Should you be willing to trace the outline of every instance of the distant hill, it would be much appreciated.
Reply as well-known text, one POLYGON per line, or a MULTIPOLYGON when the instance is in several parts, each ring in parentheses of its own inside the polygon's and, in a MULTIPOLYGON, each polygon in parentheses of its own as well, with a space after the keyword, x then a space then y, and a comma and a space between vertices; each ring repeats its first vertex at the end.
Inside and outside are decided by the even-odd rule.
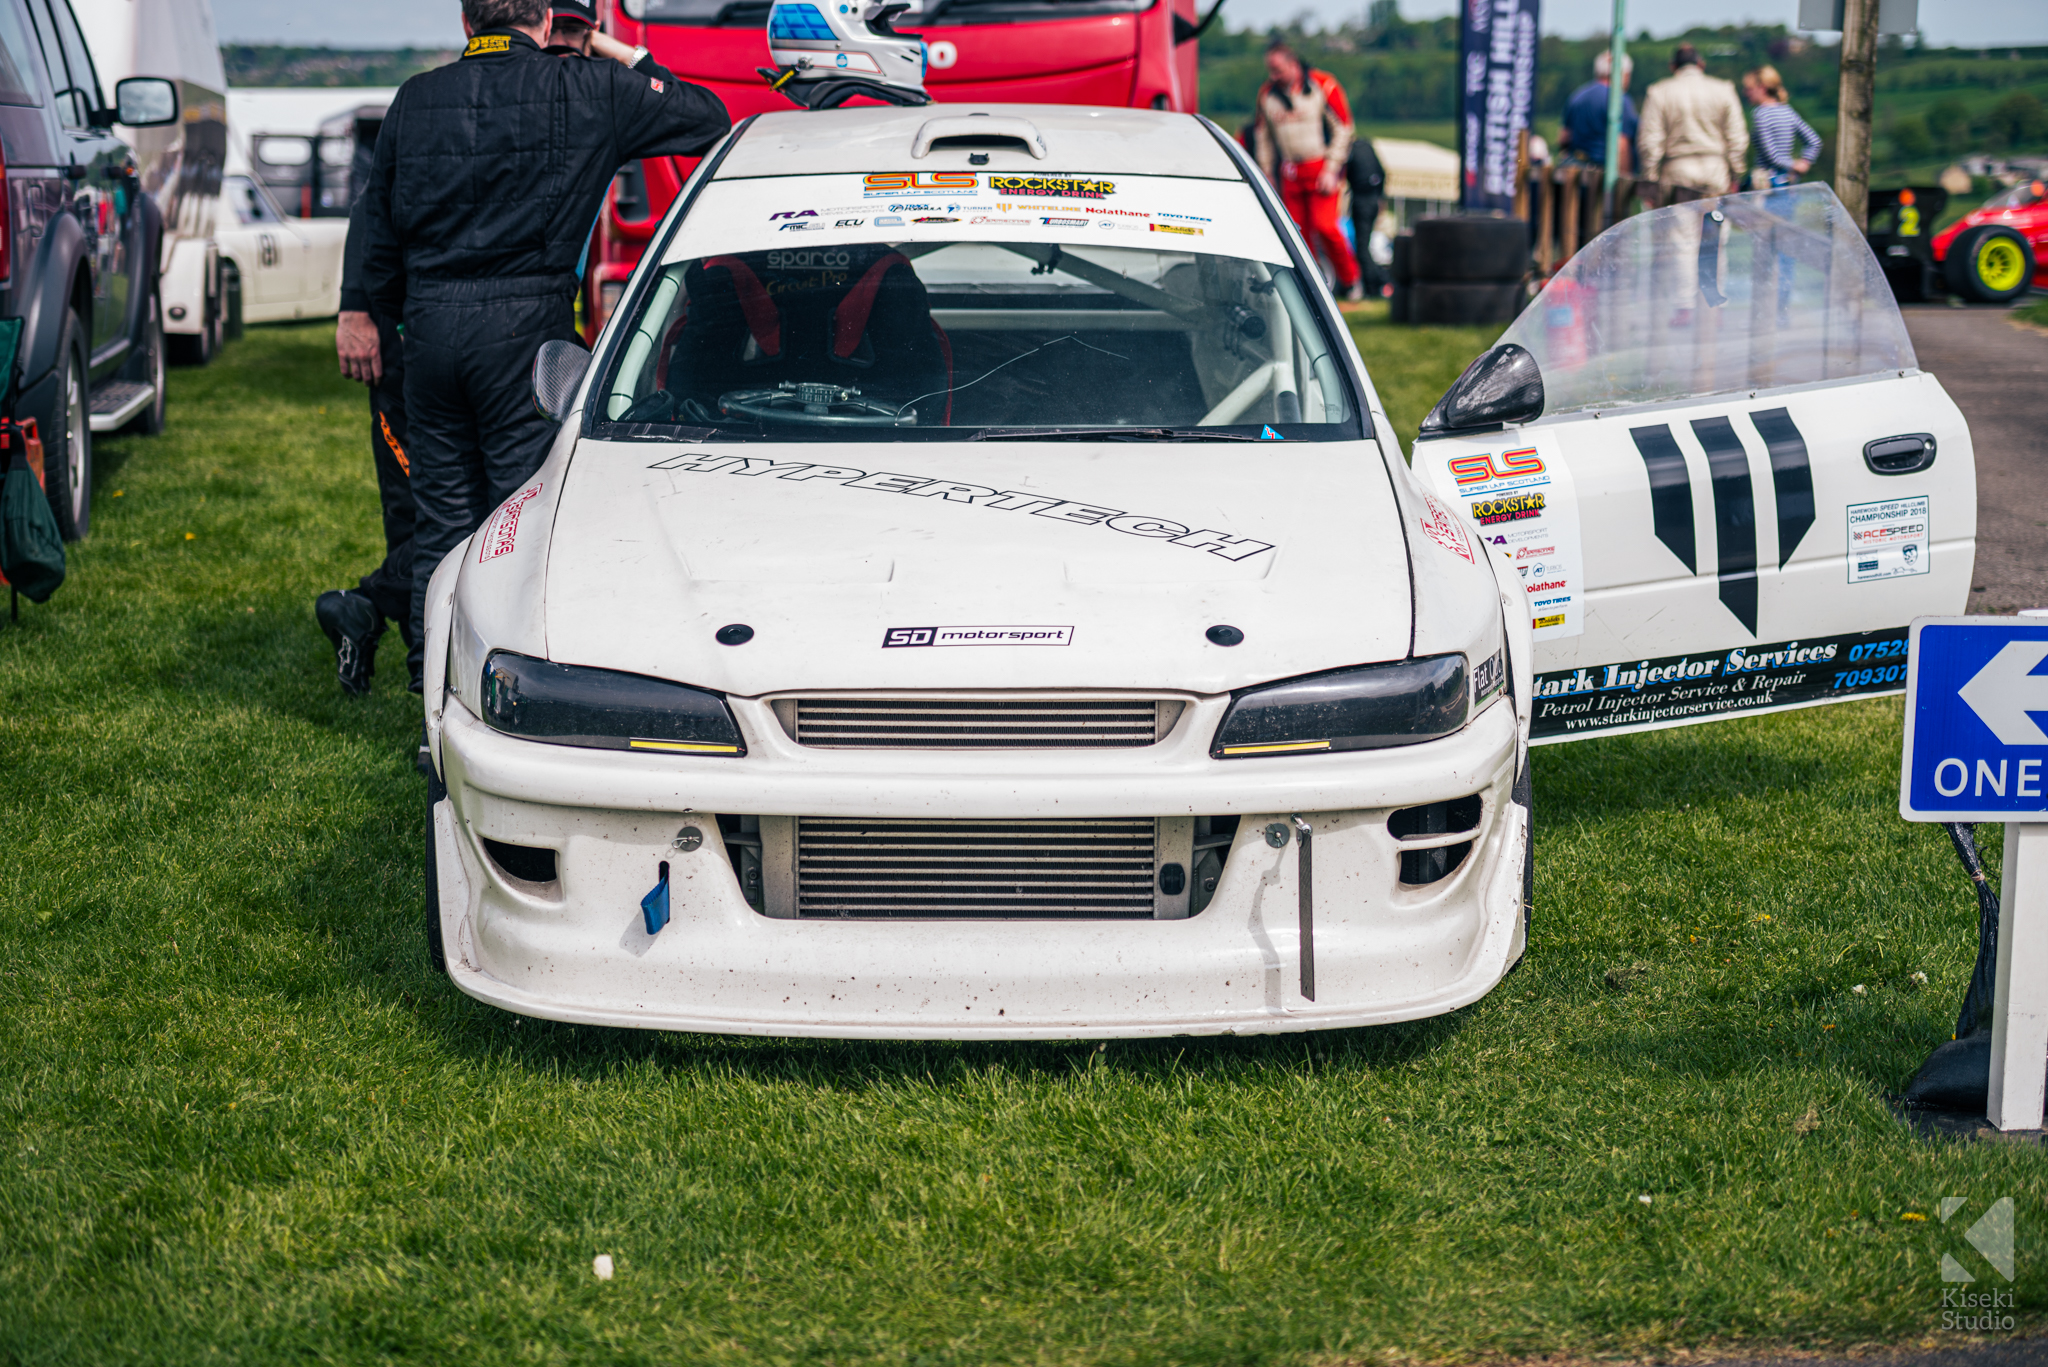
POLYGON ((458 58, 459 50, 408 48, 385 50, 229 44, 220 48, 230 87, 327 87, 394 86, 415 75, 441 66, 458 58))

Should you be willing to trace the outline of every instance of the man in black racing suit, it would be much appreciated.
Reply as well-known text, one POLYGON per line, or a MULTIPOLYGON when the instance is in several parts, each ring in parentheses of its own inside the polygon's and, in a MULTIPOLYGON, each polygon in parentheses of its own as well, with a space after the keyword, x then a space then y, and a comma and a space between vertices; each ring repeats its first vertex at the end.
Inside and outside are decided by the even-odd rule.
POLYGON ((407 80, 386 112, 366 193, 364 279, 374 313, 402 324, 411 480, 416 511, 410 643, 415 672, 423 659, 425 587, 442 558, 534 475, 557 429, 535 409, 530 376, 536 351, 548 339, 572 340, 577 261, 609 180, 623 163, 648 156, 701 154, 731 126, 721 101, 603 33, 592 33, 590 58, 546 54, 550 23, 547 0, 463 0, 464 28, 471 38, 460 61, 407 80))

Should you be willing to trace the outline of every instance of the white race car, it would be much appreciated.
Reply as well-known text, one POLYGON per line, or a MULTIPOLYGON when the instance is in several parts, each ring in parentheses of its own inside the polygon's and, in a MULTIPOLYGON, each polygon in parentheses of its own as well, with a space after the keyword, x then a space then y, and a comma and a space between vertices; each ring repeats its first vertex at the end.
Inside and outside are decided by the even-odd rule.
POLYGON ((1062 106, 767 114, 744 123, 703 162, 657 236, 591 358, 554 343, 535 370, 543 408, 565 419, 548 460, 433 577, 425 683, 435 768, 428 842, 428 931, 434 954, 465 993, 512 1011, 560 1020, 675 1030, 834 1037, 1059 1038, 1305 1030, 1427 1017, 1483 997, 1523 954, 1531 829, 1527 775, 1532 636, 1515 570, 1410 473, 1330 298, 1276 197, 1225 133, 1189 115, 1062 106))

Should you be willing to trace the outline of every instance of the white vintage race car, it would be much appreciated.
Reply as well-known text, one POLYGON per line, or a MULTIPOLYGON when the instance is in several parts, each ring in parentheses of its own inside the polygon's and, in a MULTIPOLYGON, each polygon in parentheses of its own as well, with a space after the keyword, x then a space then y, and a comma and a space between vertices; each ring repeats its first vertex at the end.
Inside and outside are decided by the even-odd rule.
POLYGON ((1530 828, 1526 772, 1530 635, 1514 573, 1409 474, 1333 304, 1277 200, 1226 134, 1195 117, 1139 111, 994 106, 794 112, 750 119, 707 157, 670 214, 583 374, 536 373, 563 430, 543 467, 440 567, 430 591, 427 698, 435 767, 429 846, 429 939, 462 991, 517 1013, 607 1025, 776 1035, 1055 1038, 1300 1030, 1429 1016, 1481 998, 1522 955, 1530 828))

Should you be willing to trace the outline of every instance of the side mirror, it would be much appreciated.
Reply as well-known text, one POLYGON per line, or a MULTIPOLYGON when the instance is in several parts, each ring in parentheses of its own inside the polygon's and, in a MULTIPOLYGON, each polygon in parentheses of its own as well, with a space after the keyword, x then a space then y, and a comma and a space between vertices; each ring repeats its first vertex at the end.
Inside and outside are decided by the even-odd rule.
POLYGON ((135 128, 175 124, 179 117, 179 100, 176 85, 170 80, 152 77, 131 77, 120 80, 115 87, 115 108, 117 122, 135 128))
POLYGON ((1527 422, 1541 416, 1545 399, 1541 373, 1532 354, 1516 343, 1499 344, 1472 362, 1421 424, 1417 439, 1444 437, 1466 432, 1498 430, 1507 422, 1527 422))
POLYGON ((532 380, 537 410, 546 418, 559 422, 568 412, 592 359, 592 353, 575 343, 551 339, 540 346, 533 365, 532 380))

